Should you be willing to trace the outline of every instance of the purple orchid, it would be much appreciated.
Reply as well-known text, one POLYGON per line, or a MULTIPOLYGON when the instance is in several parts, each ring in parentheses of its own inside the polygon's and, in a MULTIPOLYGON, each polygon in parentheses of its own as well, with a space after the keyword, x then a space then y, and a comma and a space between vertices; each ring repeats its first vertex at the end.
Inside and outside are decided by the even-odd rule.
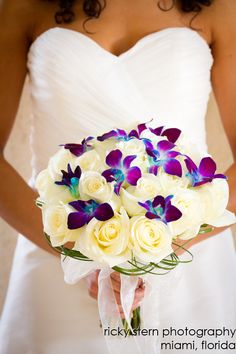
POLYGON ((125 157, 122 162, 122 153, 119 149, 111 151, 107 156, 106 161, 107 165, 111 167, 111 168, 104 171, 102 175, 106 178, 107 182, 111 182, 116 181, 114 188, 115 193, 119 196, 121 186, 125 180, 132 185, 136 185, 138 180, 142 176, 140 168, 136 166, 130 167, 132 162, 136 157, 136 155, 132 155, 125 157))
POLYGON ((227 178, 225 175, 221 174, 215 174, 216 170, 216 164, 212 158, 211 157, 207 157, 203 158, 200 162, 199 167, 196 166, 196 165, 190 157, 186 156, 185 162, 188 172, 186 175, 190 180, 193 187, 198 186, 199 186, 208 182, 210 182, 215 178, 221 178, 225 179, 227 178))
POLYGON ((111 138, 115 138, 118 140, 128 141, 131 139, 135 138, 139 139, 142 132, 147 129, 146 124, 144 123, 137 125, 137 130, 131 130, 130 133, 128 133, 124 130, 120 129, 115 129, 108 132, 97 138, 97 140, 102 141, 104 141, 111 138))
POLYGON ((145 203, 139 202, 139 206, 140 205, 147 210, 145 216, 150 219, 160 219, 166 224, 170 222, 175 221, 181 218, 182 214, 180 210, 176 207, 171 204, 171 200, 173 197, 173 195, 170 195, 165 198, 163 196, 159 195, 152 200, 147 200, 145 203))
POLYGON ((147 139, 145 139, 144 142, 146 146, 146 151, 149 156, 150 167, 149 168, 149 172, 155 174, 153 175, 157 175, 159 167, 161 167, 162 166, 165 172, 171 175, 174 175, 180 177, 182 176, 182 167, 180 163, 176 158, 177 156, 181 155, 181 153, 177 151, 172 150, 176 145, 166 140, 163 140, 157 143, 157 149, 154 148, 151 142, 147 139))
POLYGON ((169 142, 174 143, 176 142, 179 137, 181 133, 181 130, 177 128, 172 128, 164 129, 164 126, 160 126, 162 127, 154 128, 156 129, 150 128, 148 129, 154 134, 158 136, 166 136, 169 142))
POLYGON ((74 173, 72 170, 70 164, 68 164, 67 167, 67 171, 61 170, 62 174, 62 180, 60 181, 56 181, 55 184, 59 185, 63 185, 69 187, 72 196, 77 197, 79 196, 78 186, 81 175, 81 170, 80 166, 78 166, 76 167, 74 173))
POLYGON ((108 220, 114 216, 114 213, 112 208, 109 203, 104 203, 100 204, 95 201, 91 199, 87 201, 79 200, 68 203, 77 211, 69 214, 67 224, 69 229, 72 230, 80 228, 89 223, 90 220, 95 217, 96 219, 100 221, 104 221, 108 220))
POLYGON ((90 150, 92 150, 92 146, 89 143, 89 141, 93 139, 93 137, 89 136, 80 143, 82 144, 70 143, 62 145, 66 149, 67 149, 74 155, 78 157, 82 155, 84 153, 90 150))

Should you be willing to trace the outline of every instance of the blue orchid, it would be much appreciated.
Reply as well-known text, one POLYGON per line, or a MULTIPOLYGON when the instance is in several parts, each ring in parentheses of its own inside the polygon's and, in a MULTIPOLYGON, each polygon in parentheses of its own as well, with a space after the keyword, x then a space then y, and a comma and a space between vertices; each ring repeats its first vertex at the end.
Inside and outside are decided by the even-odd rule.
POLYGON ((177 151, 172 150, 176 145, 166 140, 163 140, 157 143, 157 145, 156 150, 154 147, 151 142, 147 139, 143 139, 146 146, 146 151, 150 158, 149 159, 150 164, 149 171, 149 172, 154 174, 157 175, 159 167, 161 167, 162 166, 165 172, 171 175, 174 175, 180 177, 182 176, 182 167, 180 163, 176 158, 177 156, 181 155, 181 153, 177 151))
POLYGON ((158 136, 166 136, 169 142, 174 143, 176 142, 179 137, 181 133, 181 130, 177 128, 172 128, 164 129, 164 126, 160 126, 160 127, 154 129, 150 127, 149 130, 154 134, 158 136))
POLYGON ((128 141, 134 138, 135 138, 139 139, 141 134, 144 130, 148 129, 145 123, 144 123, 137 125, 137 130, 131 130, 128 134, 125 130, 119 129, 115 129, 108 132, 97 138, 97 140, 102 141, 104 141, 111 138, 116 138, 119 142, 120 140, 124 141, 128 141))
POLYGON ((186 175, 190 180, 191 183, 193 187, 198 186, 199 186, 208 182, 210 182, 215 178, 220 178, 227 179, 226 175, 220 174, 215 174, 217 166, 213 159, 211 157, 207 157, 203 158, 200 162, 199 167, 196 166, 196 165, 190 157, 186 156, 185 162, 188 172, 186 175))
POLYGON ((91 219, 95 218, 100 221, 104 221, 108 220, 114 216, 114 213, 112 208, 109 203, 104 203, 100 204, 95 201, 91 199, 87 201, 79 200, 68 203, 77 211, 69 214, 67 224, 69 229, 74 230, 82 227, 86 224, 88 224, 91 219))
POLYGON ((82 172, 80 166, 77 166, 74 172, 72 170, 70 164, 68 164, 67 167, 67 171, 61 170, 62 174, 62 180, 60 181, 56 181, 55 184, 59 185, 63 185, 68 187, 69 188, 72 195, 73 196, 77 198, 78 196, 79 198, 79 189, 78 191, 79 182, 81 175, 82 172))
POLYGON ((88 151, 93 149, 93 147, 88 143, 94 138, 90 136, 89 136, 80 143, 82 144, 70 143, 61 145, 65 147, 64 148, 69 150, 72 154, 78 157, 82 155, 84 153, 88 151))
POLYGON ((147 210, 145 216, 150 219, 158 219, 162 220, 166 224, 170 222, 178 220, 182 215, 181 211, 176 207, 171 204, 171 200, 173 197, 173 195, 170 195, 165 198, 163 196, 159 195, 152 200, 147 200, 145 203, 139 202, 139 206, 140 205, 147 210))
POLYGON ((111 182, 116 181, 114 188, 115 193, 119 196, 121 185, 122 187, 123 182, 127 181, 130 185, 136 185, 138 180, 142 176, 140 168, 136 166, 130 167, 132 162, 136 157, 136 155, 132 155, 125 157, 122 162, 122 151, 118 150, 113 150, 107 155, 106 160, 107 165, 111 167, 111 168, 104 171, 102 175, 106 178, 107 182, 111 182))

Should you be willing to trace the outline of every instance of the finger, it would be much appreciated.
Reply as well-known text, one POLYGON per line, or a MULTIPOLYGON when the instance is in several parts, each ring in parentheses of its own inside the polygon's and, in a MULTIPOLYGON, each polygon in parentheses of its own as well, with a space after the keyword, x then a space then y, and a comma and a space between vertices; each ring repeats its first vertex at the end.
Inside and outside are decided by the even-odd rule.
POLYGON ((120 273, 116 272, 112 272, 110 275, 111 279, 115 280, 116 281, 120 282, 120 273))
POLYGON ((112 278, 111 281, 113 290, 117 292, 120 292, 121 286, 120 282, 115 280, 115 279, 112 278))

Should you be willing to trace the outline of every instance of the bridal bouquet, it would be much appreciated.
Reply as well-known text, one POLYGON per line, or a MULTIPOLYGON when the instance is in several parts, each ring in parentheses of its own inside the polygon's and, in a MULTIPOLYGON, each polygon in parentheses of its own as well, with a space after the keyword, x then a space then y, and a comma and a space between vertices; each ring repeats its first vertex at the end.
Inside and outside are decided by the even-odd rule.
MULTIPOLYGON (((38 174, 36 184, 39 194, 37 205, 41 207, 45 234, 49 243, 68 259, 69 268, 65 267, 69 273, 74 266, 81 277, 96 269, 108 269, 117 271, 124 275, 142 277, 148 274, 158 274, 172 269, 182 261, 174 251, 173 245, 178 248, 178 240, 182 240, 179 247, 183 247, 183 240, 187 241, 203 233, 211 231, 213 227, 230 225, 236 221, 235 215, 226 210, 229 192, 226 176, 216 173, 216 164, 210 156, 201 156, 196 146, 189 142, 179 129, 174 128, 166 129, 162 127, 152 128, 149 124, 145 123, 130 131, 115 129, 97 137, 87 137, 80 143, 70 143, 63 145, 55 155, 51 157, 47 168, 38 174), (87 272, 80 261, 86 261, 87 272), (74 243, 72 248, 67 247, 68 242, 74 243)), ((133 328, 140 326, 138 309, 134 315, 138 322, 131 324, 133 328)))

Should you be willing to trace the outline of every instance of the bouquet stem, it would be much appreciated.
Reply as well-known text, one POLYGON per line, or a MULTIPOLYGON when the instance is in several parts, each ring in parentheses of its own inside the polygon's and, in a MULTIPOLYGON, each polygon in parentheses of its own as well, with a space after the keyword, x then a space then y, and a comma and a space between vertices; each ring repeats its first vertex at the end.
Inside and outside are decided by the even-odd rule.
POLYGON ((129 326, 128 322, 124 319, 122 320, 123 324, 125 330, 128 331, 128 335, 132 335, 132 333, 131 329, 134 330, 138 330, 140 327, 141 322, 140 311, 140 306, 133 311, 131 321, 131 328, 129 328, 129 326))

